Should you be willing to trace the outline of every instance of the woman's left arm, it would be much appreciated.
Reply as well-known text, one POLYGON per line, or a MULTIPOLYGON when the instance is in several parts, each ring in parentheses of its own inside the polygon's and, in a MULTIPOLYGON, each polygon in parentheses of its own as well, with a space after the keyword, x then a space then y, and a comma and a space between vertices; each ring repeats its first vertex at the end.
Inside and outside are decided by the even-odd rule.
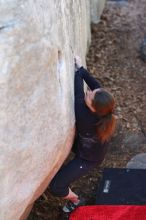
POLYGON ((77 99, 82 100, 80 99, 84 100, 84 95, 85 97, 84 90, 84 85, 82 76, 80 74, 78 70, 76 73, 75 71, 74 86, 75 96, 75 100, 79 100, 77 99))
POLYGON ((75 64, 75 68, 78 72, 78 73, 82 79, 84 79, 87 84, 91 90, 97 89, 101 87, 101 85, 99 81, 98 81, 92 76, 90 74, 83 66, 81 60, 79 56, 77 56, 74 58, 75 64))

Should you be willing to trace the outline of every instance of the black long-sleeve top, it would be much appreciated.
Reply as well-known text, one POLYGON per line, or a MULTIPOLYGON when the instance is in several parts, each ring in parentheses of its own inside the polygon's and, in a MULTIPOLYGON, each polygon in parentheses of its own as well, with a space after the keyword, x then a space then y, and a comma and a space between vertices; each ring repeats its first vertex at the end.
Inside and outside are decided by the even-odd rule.
POLYGON ((84 100, 85 96, 84 91, 84 85, 83 80, 87 83, 88 87, 92 90, 96 89, 101 87, 101 85, 96 79, 91 76, 85 68, 81 67, 75 74, 75 110, 76 126, 77 136, 75 142, 77 146, 77 155, 82 158, 91 161, 96 161, 100 164, 103 160, 106 152, 107 150, 107 143, 102 144, 100 140, 98 139, 96 129, 97 123, 99 122, 100 118, 101 117, 98 117, 96 113, 94 113, 89 109, 84 100))

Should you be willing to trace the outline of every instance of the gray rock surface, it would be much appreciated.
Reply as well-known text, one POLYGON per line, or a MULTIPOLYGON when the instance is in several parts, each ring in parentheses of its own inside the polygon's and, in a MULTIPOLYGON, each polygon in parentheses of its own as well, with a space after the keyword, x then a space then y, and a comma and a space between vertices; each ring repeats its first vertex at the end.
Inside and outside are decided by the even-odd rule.
POLYGON ((140 169, 146 169, 146 153, 141 153, 137 155, 130 160, 127 165, 127 168, 140 169))
POLYGON ((136 132, 131 133, 133 132, 131 132, 127 133, 127 136, 123 139, 123 143, 125 146, 125 148, 132 150, 141 150, 139 149, 143 148, 144 145, 146 145, 146 138, 143 133, 139 132, 135 133, 136 132))
MULTIPOLYGON (((85 66, 85 56, 90 40, 90 2, 81 0, 71 1, 33 0, 6 0, 0 2, 0 220, 12 220, 25 219, 28 212, 33 203, 45 189, 51 179, 57 171, 69 153, 72 143, 74 135, 74 70, 73 55, 77 54, 82 57, 83 63, 85 66)), ((98 3, 104 4, 101 0, 98 3)), ((92 5, 93 6, 96 2, 95 0, 92 5)))

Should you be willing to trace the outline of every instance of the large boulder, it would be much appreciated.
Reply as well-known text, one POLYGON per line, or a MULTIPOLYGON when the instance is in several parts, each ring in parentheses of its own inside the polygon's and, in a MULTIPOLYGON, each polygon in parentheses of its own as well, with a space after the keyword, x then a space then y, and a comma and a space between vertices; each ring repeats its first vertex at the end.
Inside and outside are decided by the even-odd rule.
POLYGON ((73 58, 74 54, 80 55, 85 65, 85 56, 90 40, 90 4, 88 0, 84 1, 60 0, 61 1, 43 0, 20 0, 6 0, 0 2, 0 104, 0 204, 0 220, 11 220, 26 219, 32 204, 42 193, 67 156, 71 148, 74 135, 74 67, 73 58))

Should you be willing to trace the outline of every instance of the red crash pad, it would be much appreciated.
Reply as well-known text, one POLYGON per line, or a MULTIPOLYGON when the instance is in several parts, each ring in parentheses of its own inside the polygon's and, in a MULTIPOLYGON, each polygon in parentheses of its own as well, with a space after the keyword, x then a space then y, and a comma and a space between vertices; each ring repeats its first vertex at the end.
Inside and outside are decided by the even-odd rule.
POLYGON ((70 220, 146 220, 146 205, 136 206, 138 205, 97 205, 95 206, 82 206, 78 208, 71 213, 70 220))

